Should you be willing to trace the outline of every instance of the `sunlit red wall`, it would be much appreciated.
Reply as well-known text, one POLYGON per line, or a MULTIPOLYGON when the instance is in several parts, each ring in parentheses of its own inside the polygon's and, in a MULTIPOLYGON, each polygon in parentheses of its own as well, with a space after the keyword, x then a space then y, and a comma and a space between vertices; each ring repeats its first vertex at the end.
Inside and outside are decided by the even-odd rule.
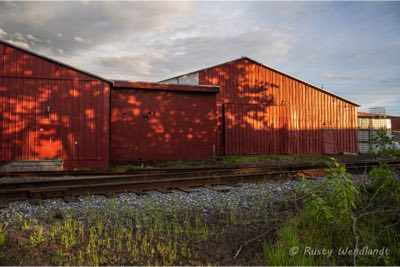
POLYGON ((333 154, 344 152, 357 153, 357 106, 318 90, 311 86, 247 59, 245 58, 203 70, 199 72, 199 84, 220 85, 220 92, 217 96, 218 110, 217 151, 219 155, 260 154, 333 154))
POLYGON ((152 90, 148 89, 113 89, 111 95, 111 124, 110 161, 117 162, 154 162, 170 160, 203 160, 213 158, 213 150, 215 146, 215 117, 216 97, 215 93, 152 90))
POLYGON ((63 159, 65 169, 82 168, 104 168, 108 167, 109 151, 109 106, 110 88, 106 82, 86 74, 2 43, 0 43, 0 143, 1 147, 0 162, 6 163, 17 160, 63 159))

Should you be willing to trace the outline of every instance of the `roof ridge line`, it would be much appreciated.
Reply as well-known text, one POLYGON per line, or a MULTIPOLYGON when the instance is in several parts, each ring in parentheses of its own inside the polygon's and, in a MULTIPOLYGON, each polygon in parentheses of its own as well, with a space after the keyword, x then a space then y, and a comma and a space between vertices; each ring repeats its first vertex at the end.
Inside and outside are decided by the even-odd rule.
POLYGON ((21 47, 1 39, 0 38, 0 43, 2 43, 13 48, 20 50, 38 57, 66 67, 85 74, 102 80, 106 82, 111 83, 111 80, 110 80, 98 75, 73 66, 50 57, 46 56, 43 55, 33 51, 31 49, 23 48, 21 47))
POLYGON ((247 56, 241 56, 241 57, 222 63, 214 65, 194 71, 186 73, 165 79, 164 79, 158 82, 160 83, 171 79, 177 78, 188 75, 208 69, 231 63, 237 61, 245 59, 262 66, 270 70, 295 80, 304 84, 312 87, 322 92, 335 97, 351 104, 360 107, 361 105, 357 103, 351 101, 335 94, 327 90, 320 88, 317 86, 313 84, 300 79, 291 75, 268 66, 251 58, 247 56))

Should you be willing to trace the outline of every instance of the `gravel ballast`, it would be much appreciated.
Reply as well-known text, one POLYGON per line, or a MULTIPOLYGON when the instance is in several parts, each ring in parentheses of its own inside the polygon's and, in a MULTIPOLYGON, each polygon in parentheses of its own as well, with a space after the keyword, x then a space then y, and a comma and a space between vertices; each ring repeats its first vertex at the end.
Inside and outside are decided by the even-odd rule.
MULTIPOLYGON (((205 213, 209 213, 215 211, 222 205, 230 205, 240 207, 244 207, 251 210, 255 202, 262 201, 268 205, 283 201, 289 197, 302 182, 299 178, 296 180, 266 181, 254 183, 243 183, 232 185, 226 185, 178 190, 173 190, 165 192, 152 191, 148 191, 144 193, 123 193, 110 196, 99 195, 85 196, 78 197, 69 201, 60 198, 43 200, 40 204, 33 204, 28 201, 17 201, 9 203, 5 208, 0 209, 0 222, 7 222, 12 220, 13 215, 20 214, 25 218, 30 217, 38 220, 42 220, 49 216, 53 217, 57 213, 72 213, 76 219, 84 215, 84 211, 96 209, 107 209, 111 203, 116 209, 129 207, 135 209, 141 209, 150 204, 158 208, 168 211, 172 206, 182 208, 192 208, 205 213)), ((353 178, 357 181, 366 181, 367 175, 355 175, 353 178)), ((314 178, 313 180, 320 182, 324 178, 314 178)))

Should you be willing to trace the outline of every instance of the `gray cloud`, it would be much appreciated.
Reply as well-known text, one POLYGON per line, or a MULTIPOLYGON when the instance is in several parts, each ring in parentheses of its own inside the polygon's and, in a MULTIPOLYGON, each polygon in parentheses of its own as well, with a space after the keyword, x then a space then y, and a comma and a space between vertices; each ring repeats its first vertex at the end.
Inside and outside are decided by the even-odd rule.
POLYGON ((0 38, 13 43, 108 78, 155 81, 202 68, 246 55, 277 69, 317 85, 324 84, 324 88, 366 106, 377 104, 390 106, 389 111, 400 114, 398 90, 400 86, 400 16, 400 3, 386 3, 282 2, 138 2, 0 2, 0 38))
POLYGON ((2 38, 7 35, 7 31, 6 33, 3 29, 0 28, 0 38, 2 38))
MULTIPOLYGON (((74 2, 18 2, 14 3, 0 2, 0 24, 9 32, 19 32, 23 35, 29 34, 34 35, 40 39, 47 39, 51 40, 52 48, 64 50, 66 55, 73 55, 80 51, 87 49, 96 49, 96 47, 116 42, 126 42, 139 33, 149 31, 162 29, 180 10, 183 10, 186 4, 179 5, 179 7, 166 3, 161 3, 153 2, 147 3, 139 2, 135 3, 119 2, 90 2, 86 3, 74 2), (86 46, 89 42, 86 40, 91 40, 90 45, 86 46)), ((36 44, 31 47, 40 50, 45 47, 41 44, 36 44)))
POLYGON ((76 42, 83 44, 89 44, 92 42, 88 40, 87 40, 84 38, 77 36, 75 36, 74 39, 76 42))
POLYGON ((370 76, 366 76, 350 73, 352 74, 336 74, 326 73, 325 76, 330 80, 340 80, 344 81, 348 80, 361 81, 368 81, 384 83, 388 82, 390 81, 385 80, 381 80, 370 76))

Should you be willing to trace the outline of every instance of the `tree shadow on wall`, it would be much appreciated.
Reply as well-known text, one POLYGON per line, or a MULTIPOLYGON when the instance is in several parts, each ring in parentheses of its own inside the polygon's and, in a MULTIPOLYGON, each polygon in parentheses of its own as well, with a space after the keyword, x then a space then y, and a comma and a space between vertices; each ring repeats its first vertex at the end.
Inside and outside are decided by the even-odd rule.
POLYGON ((155 162, 171 160, 196 160, 211 159, 213 155, 213 147, 215 143, 215 94, 205 93, 175 92, 125 89, 112 91, 111 131, 110 160, 114 162, 132 162, 136 163, 147 162, 155 162))
POLYGON ((104 141, 108 134, 104 137, 107 125, 108 111, 109 87, 107 83, 84 74, 11 47, 3 47, 0 59, 4 63, 0 65, 0 101, 1 161, 6 162, 21 160, 59 159, 70 161, 92 161, 107 160, 104 141))

